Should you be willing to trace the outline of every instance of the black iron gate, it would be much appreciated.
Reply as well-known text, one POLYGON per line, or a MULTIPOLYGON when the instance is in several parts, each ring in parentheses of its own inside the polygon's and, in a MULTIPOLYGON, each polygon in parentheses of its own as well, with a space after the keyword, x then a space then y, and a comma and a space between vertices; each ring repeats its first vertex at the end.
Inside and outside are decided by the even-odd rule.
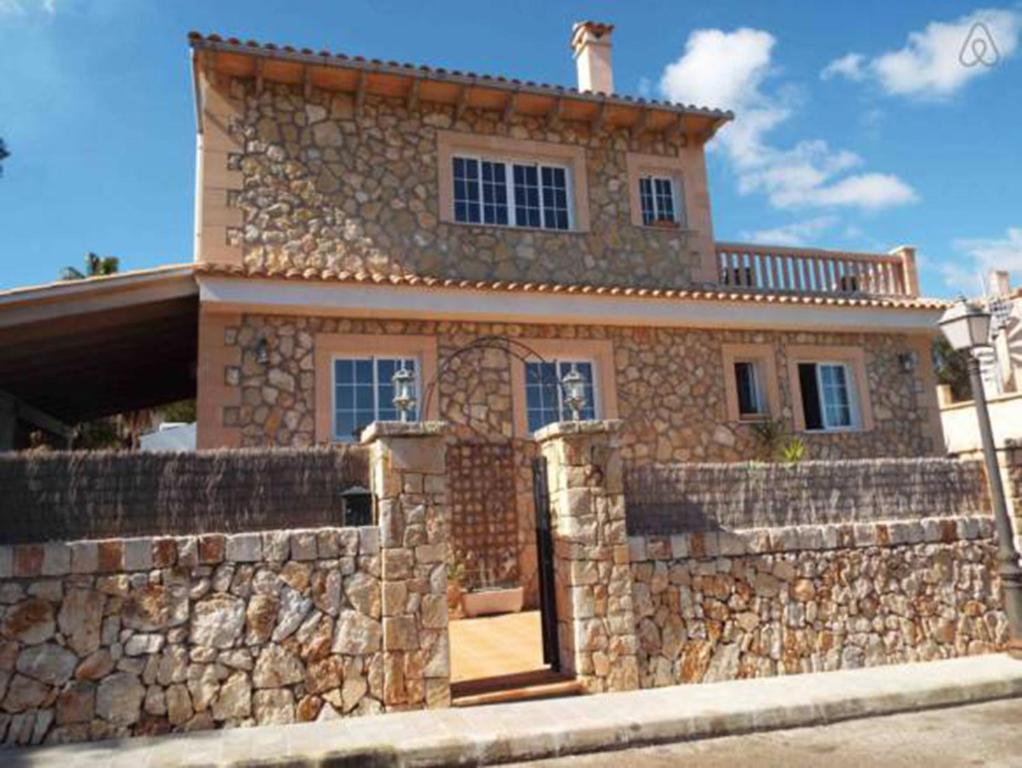
POLYGON ((538 559, 538 568, 543 650, 543 660, 553 671, 559 671, 559 658, 554 574, 553 543, 551 529, 549 487, 547 477, 546 457, 540 456, 532 460, 532 473, 538 559))

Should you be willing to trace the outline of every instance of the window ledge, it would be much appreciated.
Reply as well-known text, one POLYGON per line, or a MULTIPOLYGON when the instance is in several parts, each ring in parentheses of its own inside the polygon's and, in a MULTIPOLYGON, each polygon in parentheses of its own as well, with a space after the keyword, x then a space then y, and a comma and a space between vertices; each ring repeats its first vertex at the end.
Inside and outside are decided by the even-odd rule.
POLYGON ((474 222, 462 222, 446 219, 441 219, 440 224, 463 228, 476 228, 483 229, 489 232, 495 230, 510 233, 527 233, 551 235, 584 235, 589 231, 575 228, 569 229, 550 229, 539 227, 526 227, 474 222))

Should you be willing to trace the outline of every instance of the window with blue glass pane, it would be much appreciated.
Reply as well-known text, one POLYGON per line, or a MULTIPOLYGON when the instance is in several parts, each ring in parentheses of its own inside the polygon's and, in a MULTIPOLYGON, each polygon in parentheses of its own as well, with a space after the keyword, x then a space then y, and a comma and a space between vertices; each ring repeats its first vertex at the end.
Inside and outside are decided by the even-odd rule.
POLYGON ((639 192, 643 223, 650 224, 657 222, 676 222, 677 220, 673 181, 669 177, 640 177, 639 184, 639 192))
POLYGON ((655 207, 652 182, 652 178, 645 177, 640 179, 639 183, 640 187, 640 198, 643 224, 651 224, 655 219, 655 207))
POLYGON ((838 364, 820 364, 818 370, 820 395, 823 405, 825 426, 831 428, 852 427, 853 423, 850 395, 848 386, 846 366, 838 364))
POLYGON ((516 226, 540 227, 541 223, 540 195, 539 191, 538 170, 536 166, 514 164, 513 169, 516 226))
POLYGON ((508 221, 506 166, 502 163, 485 161, 481 161, 483 206, 483 222, 490 224, 506 225, 508 221))
POLYGON ((564 168, 543 166, 541 170, 543 211, 543 228, 564 230, 569 229, 567 187, 567 175, 564 168))
POLYGON ((583 361, 559 360, 544 362, 526 362, 526 405, 528 429, 531 433, 550 423, 572 419, 572 414, 563 401, 564 394, 561 380, 574 367, 582 377, 585 383, 586 404, 580 412, 580 417, 585 420, 596 419, 595 395, 592 363, 583 361))
POLYGON ((479 168, 479 161, 471 158, 453 157, 454 198, 455 220, 461 222, 478 223, 481 219, 479 168))
MULTIPOLYGON (((346 442, 357 440, 363 429, 375 420, 399 420, 399 415, 392 402, 394 394, 392 379, 395 372, 403 366, 417 376, 417 361, 413 358, 362 357, 358 358, 339 358, 334 361, 334 440, 346 442)), ((417 407, 409 415, 414 420, 418 418, 417 407)), ((415 391, 418 398, 419 387, 417 383, 415 391)))

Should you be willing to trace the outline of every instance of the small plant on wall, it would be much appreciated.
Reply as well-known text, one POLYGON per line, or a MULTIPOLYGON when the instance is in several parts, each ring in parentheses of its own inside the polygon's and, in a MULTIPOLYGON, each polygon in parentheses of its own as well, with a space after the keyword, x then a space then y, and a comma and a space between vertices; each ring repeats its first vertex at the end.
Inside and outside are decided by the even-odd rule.
POLYGON ((788 464, 796 464, 804 460, 807 454, 807 448, 804 441, 799 437, 790 433, 780 419, 758 421, 751 426, 758 444, 758 460, 768 462, 781 461, 788 464))
POLYGON ((804 460, 806 453, 806 446, 803 440, 796 436, 791 436, 781 449, 781 457, 785 463, 792 465, 797 464, 804 460))

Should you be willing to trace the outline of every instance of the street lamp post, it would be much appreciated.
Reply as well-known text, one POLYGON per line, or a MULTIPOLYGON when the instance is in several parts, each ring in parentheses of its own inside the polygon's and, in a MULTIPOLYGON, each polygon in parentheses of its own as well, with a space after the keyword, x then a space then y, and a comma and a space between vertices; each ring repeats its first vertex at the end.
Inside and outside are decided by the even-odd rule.
POLYGON ((999 568, 1009 629, 1008 649, 1015 655, 1022 653, 1022 568, 1019 564, 1019 555, 1015 547, 1013 528, 1008 512, 982 379, 979 360, 974 353, 975 348, 989 346, 991 315, 978 306, 968 302, 963 298, 946 311, 939 322, 940 328, 953 348, 967 353, 970 384, 977 417, 998 539, 999 568))

